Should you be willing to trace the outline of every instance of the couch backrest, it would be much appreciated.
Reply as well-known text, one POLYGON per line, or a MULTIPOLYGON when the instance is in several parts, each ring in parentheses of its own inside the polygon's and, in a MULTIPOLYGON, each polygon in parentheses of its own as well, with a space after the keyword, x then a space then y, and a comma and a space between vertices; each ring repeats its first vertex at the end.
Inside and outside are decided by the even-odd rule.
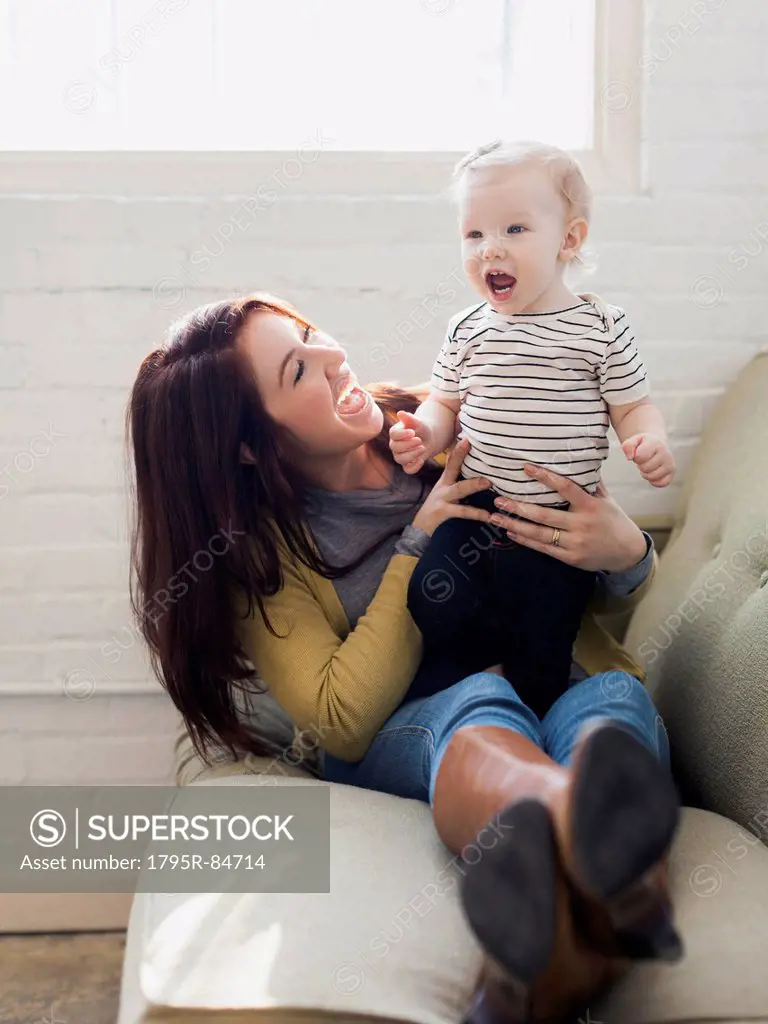
POLYGON ((768 842, 768 356, 768 352, 755 358, 728 389, 708 425, 686 484, 670 542, 662 557, 656 582, 631 621, 626 640, 631 652, 647 668, 649 688, 669 730, 676 774, 686 801, 729 816, 768 842))

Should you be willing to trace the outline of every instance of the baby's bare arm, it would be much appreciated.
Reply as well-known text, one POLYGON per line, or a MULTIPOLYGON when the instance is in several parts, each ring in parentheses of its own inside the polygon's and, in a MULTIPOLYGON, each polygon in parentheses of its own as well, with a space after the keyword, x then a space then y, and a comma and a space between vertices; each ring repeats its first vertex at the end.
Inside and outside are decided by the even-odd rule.
POLYGON ((428 428, 430 444, 424 446, 427 448, 426 457, 430 458, 445 450, 456 437, 456 418, 461 404, 459 399, 452 398, 438 392, 433 389, 427 399, 420 405, 415 414, 416 418, 428 428))
POLYGON ((647 397, 636 402, 625 405, 610 407, 611 422, 619 438, 625 456, 636 464, 643 477, 654 486, 663 487, 671 483, 676 471, 675 461, 669 446, 665 422, 661 413, 647 397))
POLYGON ((667 444, 667 434, 664 419, 661 413, 648 397, 635 402, 617 406, 615 405, 609 407, 611 422, 621 443, 637 435, 644 434, 652 434, 667 444))
POLYGON ((398 413, 398 422, 390 428, 390 446, 394 459, 409 474, 418 472, 427 460, 444 451, 453 440, 456 433, 456 416, 460 404, 460 400, 433 392, 413 414, 402 411, 398 413))

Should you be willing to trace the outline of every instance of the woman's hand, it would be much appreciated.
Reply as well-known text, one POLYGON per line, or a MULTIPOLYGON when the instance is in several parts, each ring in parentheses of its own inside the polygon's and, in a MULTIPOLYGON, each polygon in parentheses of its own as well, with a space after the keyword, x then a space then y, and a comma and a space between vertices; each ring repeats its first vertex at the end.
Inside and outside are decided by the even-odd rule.
POLYGON ((459 500, 491 486, 490 481, 484 478, 475 478, 459 481, 458 476, 464 459, 470 448, 469 441, 463 440, 456 444, 448 457, 443 473, 434 486, 413 521, 413 525, 431 535, 440 524, 449 518, 458 517, 488 522, 492 515, 485 510, 458 504, 459 500))
POLYGON ((637 564, 646 553, 646 542, 642 532, 611 497, 601 482, 596 495, 592 497, 571 480, 538 466, 525 465, 525 473, 558 492, 563 501, 571 503, 569 510, 557 510, 505 498, 496 499, 496 504, 500 511, 511 512, 533 522, 524 522, 502 514, 495 514, 490 521, 506 530, 510 539, 587 571, 623 572, 637 564))

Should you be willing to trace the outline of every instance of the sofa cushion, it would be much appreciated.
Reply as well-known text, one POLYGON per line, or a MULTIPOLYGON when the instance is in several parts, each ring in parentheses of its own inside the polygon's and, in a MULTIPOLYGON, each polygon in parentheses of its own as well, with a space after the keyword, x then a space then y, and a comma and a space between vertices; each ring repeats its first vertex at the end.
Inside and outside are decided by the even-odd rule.
MULTIPOLYGON (((422 1024, 455 1024, 461 1019, 480 967, 480 950, 464 922, 456 895, 461 867, 437 837, 427 804, 337 784, 331 787, 331 892, 327 894, 144 894, 137 896, 130 928, 141 930, 139 962, 140 994, 124 980, 123 1003, 215 1008, 292 1007, 362 1015, 381 1015, 422 1024)), ((327 785, 315 780, 242 774, 211 778, 195 785, 327 785)), ((121 1024, 133 1024, 131 1017, 121 1016, 121 1024)))
MULTIPOLYGON (((480 953, 457 903, 460 866, 438 840, 426 804, 335 784, 332 792, 331 894, 209 894, 168 896, 141 894, 136 897, 129 931, 119 1024, 138 1024, 148 1006, 188 1009, 295 1007, 307 1011, 306 1024, 327 1021, 327 1014, 378 1015, 419 1024, 459 1024, 472 992, 480 963, 480 953)), ((752 834, 718 815, 686 808, 670 866, 678 919, 688 953, 681 965, 639 966, 608 996, 592 1007, 591 1020, 622 1024, 691 1024, 696 1021, 768 1021, 768 973, 763 970, 768 933, 768 851, 752 834)), ((235 774, 201 783, 207 785, 323 785, 317 781, 235 774)))
POLYGON ((768 1021, 768 973, 765 969, 768 940, 768 850, 753 833, 716 814, 686 808, 670 862, 670 876, 678 923, 686 948, 686 956, 677 966, 660 963, 637 965, 608 996, 596 1002, 591 1014, 592 1020, 624 1024, 695 1024, 698 1020, 709 1024, 768 1021))
POLYGON ((632 620, 626 639, 631 652, 646 666, 649 688, 669 730, 676 776, 687 802, 712 809, 761 833, 768 842, 768 470, 768 353, 756 358, 729 389, 709 423, 684 490, 684 497, 670 542, 663 553, 653 587, 632 620))

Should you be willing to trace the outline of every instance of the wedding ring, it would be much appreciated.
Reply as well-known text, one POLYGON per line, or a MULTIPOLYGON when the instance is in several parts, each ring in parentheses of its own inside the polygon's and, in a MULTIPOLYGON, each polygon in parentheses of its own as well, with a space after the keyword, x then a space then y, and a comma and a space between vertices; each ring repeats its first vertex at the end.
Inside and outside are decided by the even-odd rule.
POLYGON ((560 539, 560 535, 561 531, 558 529, 553 529, 553 532, 550 544, 555 547, 559 546, 560 539))

